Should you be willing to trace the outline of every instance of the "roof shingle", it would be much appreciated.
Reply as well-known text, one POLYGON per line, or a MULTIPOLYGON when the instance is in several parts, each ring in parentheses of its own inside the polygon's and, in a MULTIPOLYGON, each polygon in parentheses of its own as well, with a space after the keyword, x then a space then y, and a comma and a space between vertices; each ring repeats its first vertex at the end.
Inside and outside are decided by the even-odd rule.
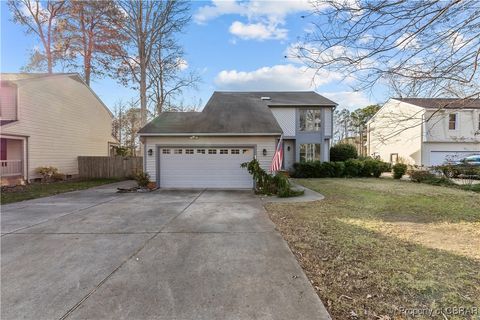
POLYGON ((202 112, 164 112, 141 129, 138 134, 183 134, 187 133, 196 134, 214 133, 219 134, 281 134, 282 130, 273 115, 269 107, 280 106, 326 106, 333 107, 337 104, 314 92, 214 92, 202 112), (261 99, 268 96, 269 100, 261 99))

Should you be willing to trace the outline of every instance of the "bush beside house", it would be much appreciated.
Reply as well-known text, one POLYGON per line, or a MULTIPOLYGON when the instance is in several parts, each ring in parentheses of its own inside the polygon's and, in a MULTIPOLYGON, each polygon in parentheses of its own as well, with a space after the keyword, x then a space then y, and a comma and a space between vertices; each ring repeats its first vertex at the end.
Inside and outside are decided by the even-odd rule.
POLYGON ((390 171, 390 164, 382 161, 370 158, 366 158, 364 159, 350 159, 345 161, 325 162, 316 161, 310 162, 295 163, 293 176, 296 178, 318 178, 341 177, 379 177, 381 173, 390 171))
POLYGON ((330 161, 336 162, 339 161, 345 161, 351 159, 356 159, 358 158, 358 154, 356 149, 354 145, 344 143, 340 143, 335 145, 330 148, 330 161))

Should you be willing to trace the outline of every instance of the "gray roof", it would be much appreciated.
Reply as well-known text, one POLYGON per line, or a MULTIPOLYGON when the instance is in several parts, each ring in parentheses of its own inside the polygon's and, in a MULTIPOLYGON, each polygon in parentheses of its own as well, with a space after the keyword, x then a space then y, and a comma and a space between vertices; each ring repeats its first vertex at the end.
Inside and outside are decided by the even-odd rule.
POLYGON ((273 115, 269 107, 294 105, 317 106, 326 106, 335 107, 335 103, 313 92, 220 92, 216 91, 209 100, 202 112, 165 112, 154 119, 140 130, 138 134, 222 134, 243 135, 252 134, 266 135, 270 134, 275 135, 281 134, 282 130, 273 115), (269 96, 270 100, 265 100, 261 98, 269 96))
POLYGON ((393 98, 396 100, 404 102, 418 106, 423 108, 432 109, 480 109, 480 99, 472 99, 450 98, 393 98))

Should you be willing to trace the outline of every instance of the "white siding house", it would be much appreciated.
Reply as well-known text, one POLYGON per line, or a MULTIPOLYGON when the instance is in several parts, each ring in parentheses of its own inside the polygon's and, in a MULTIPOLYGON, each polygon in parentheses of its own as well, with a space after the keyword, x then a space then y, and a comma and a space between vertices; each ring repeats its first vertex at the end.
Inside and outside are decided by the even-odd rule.
POLYGON ((380 157, 383 161, 395 162, 399 161, 413 165, 430 166, 442 164, 449 161, 455 161, 472 154, 480 154, 480 102, 476 100, 459 101, 452 99, 427 99, 417 98, 395 99, 391 98, 368 123, 367 148, 370 155, 380 157))
POLYGON ((77 74, 2 74, 0 91, 1 105, 1 131, 2 145, 6 151, 2 151, 2 178, 10 176, 20 175, 26 180, 38 178, 35 169, 42 166, 52 166, 58 168, 61 173, 73 176, 78 174, 77 156, 108 156, 110 146, 117 143, 111 132, 112 114, 99 98, 81 79, 77 74))

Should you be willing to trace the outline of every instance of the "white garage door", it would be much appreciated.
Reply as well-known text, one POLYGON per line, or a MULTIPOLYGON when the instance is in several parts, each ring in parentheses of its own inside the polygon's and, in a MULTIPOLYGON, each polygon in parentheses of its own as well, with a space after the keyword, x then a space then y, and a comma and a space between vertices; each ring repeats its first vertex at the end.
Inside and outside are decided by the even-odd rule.
POLYGON ((475 152, 473 151, 448 151, 450 152, 442 151, 431 151, 430 154, 430 165, 433 166, 445 164, 445 163, 458 161, 470 155, 475 154, 475 152))
POLYGON ((241 163, 247 162, 253 159, 254 153, 253 148, 242 148, 220 147, 209 148, 189 147, 174 147, 170 148, 160 148, 160 156, 159 160, 160 174, 160 187, 169 188, 253 188, 253 177, 248 173, 246 169, 240 167, 241 163))

